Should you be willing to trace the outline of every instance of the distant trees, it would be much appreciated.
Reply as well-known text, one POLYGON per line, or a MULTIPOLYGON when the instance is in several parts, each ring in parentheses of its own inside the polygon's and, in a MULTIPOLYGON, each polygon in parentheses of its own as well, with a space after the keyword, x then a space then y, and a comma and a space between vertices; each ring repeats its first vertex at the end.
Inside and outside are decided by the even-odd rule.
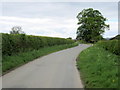
POLYGON ((72 37, 71 37, 66 38, 72 40, 72 37))
POLYGON ((11 29, 10 34, 26 34, 22 31, 22 27, 18 26, 15 26, 11 28, 12 30, 11 29))
POLYGON ((103 38, 101 34, 105 32, 105 29, 109 29, 109 25, 105 24, 105 22, 107 19, 103 17, 103 15, 97 10, 93 10, 93 8, 88 8, 90 9, 85 9, 83 10, 77 15, 78 23, 79 26, 77 30, 77 35, 76 39, 80 39, 85 41, 88 42, 95 42, 102 39, 103 38))

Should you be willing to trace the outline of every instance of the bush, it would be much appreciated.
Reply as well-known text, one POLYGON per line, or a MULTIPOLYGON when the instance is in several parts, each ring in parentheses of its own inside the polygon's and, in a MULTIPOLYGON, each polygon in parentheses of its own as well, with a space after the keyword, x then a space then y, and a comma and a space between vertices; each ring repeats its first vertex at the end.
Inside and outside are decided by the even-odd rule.
POLYGON ((96 44, 99 46, 117 55, 120 55, 120 46, 118 45, 119 41, 117 40, 110 40, 106 41, 100 41, 96 44))
POLYGON ((52 46, 56 45, 69 44, 74 43, 74 41, 69 39, 59 38, 48 37, 36 36, 21 34, 3 34, 2 32, 2 53, 3 55, 7 55, 11 56, 12 54, 16 54, 16 53, 28 51, 33 50, 37 50, 44 47, 52 46))

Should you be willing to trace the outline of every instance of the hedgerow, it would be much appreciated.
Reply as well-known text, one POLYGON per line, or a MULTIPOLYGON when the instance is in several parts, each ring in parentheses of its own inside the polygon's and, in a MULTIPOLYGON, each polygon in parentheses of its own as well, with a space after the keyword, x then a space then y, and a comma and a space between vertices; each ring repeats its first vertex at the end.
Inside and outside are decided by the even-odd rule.
POLYGON ((107 41, 100 41, 96 44, 99 46, 105 49, 106 50, 107 50, 117 55, 120 55, 120 51, 119 40, 109 40, 107 41))
POLYGON ((4 74, 8 71, 12 71, 11 70, 25 64, 26 63, 31 62, 29 61, 35 60, 35 59, 45 55, 47 55, 54 52, 69 48, 73 47, 78 45, 77 41, 76 43, 68 44, 61 45, 57 45, 49 47, 42 48, 38 50, 33 50, 25 52, 20 53, 10 56, 8 56, 4 55, 2 59, 2 74, 4 74))
POLYGON ((59 45, 65 44, 69 44, 74 43, 74 41, 69 39, 59 38, 48 37, 36 36, 21 34, 7 34, 3 33, 5 34, 2 33, 2 53, 3 55, 7 55, 11 56, 12 54, 16 54, 16 53, 28 51, 33 50, 38 50, 38 49, 50 46, 59 45))

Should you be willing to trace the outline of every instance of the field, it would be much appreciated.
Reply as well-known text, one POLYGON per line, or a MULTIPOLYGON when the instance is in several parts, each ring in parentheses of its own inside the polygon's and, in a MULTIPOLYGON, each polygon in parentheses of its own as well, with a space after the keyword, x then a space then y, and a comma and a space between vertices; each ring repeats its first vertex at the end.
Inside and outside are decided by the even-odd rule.
POLYGON ((119 46, 116 45, 117 41, 106 41, 106 43, 101 41, 102 42, 99 42, 95 45, 85 50, 81 53, 80 54, 78 58, 77 65, 77 66, 80 71, 81 77, 83 81, 83 83, 86 89, 87 88, 114 88, 118 87, 118 66, 119 62, 118 59, 120 56, 118 54, 120 53, 116 50, 118 49, 110 49, 111 48, 115 48, 119 46), (107 50, 105 46, 109 46, 109 48, 107 47, 107 50), (114 46, 113 43, 110 42, 114 42, 114 46), (112 43, 112 47, 111 45, 112 43))

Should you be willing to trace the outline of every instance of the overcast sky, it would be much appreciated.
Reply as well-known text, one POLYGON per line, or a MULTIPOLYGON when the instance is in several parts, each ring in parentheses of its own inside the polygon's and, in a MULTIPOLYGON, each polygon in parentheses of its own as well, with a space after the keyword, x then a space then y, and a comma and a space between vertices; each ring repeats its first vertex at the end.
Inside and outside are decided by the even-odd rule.
POLYGON ((78 22, 76 17, 78 13, 84 9, 91 8, 99 10, 103 15, 105 17, 108 19, 107 24, 110 24, 110 30, 105 32, 104 37, 112 37, 118 34, 118 3, 116 2, 2 2, 0 5, 0 9, 2 5, 2 16, 0 13, 0 32, 9 33, 12 27, 17 25, 22 27, 23 31, 27 34, 32 35, 49 36, 54 37, 61 37, 65 38, 69 37, 76 38, 76 32, 78 27, 77 22, 78 22))

